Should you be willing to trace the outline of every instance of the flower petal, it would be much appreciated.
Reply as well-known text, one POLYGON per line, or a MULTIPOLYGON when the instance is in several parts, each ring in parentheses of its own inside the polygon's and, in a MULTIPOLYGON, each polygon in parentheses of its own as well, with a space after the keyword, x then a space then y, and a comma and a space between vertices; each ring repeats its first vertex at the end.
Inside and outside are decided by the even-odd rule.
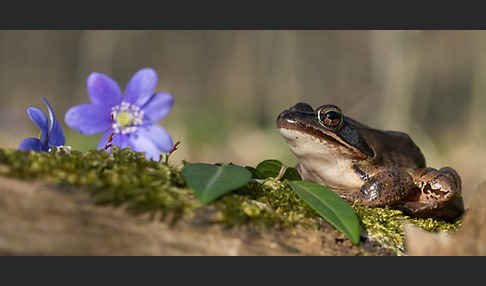
POLYGON ((130 144, 132 147, 133 151, 140 152, 145 152, 145 156, 147 160, 153 159, 154 161, 158 161, 160 157, 161 152, 155 145, 151 140, 145 137, 137 135, 132 133, 129 139, 130 139, 130 144))
POLYGON ((60 122, 55 119, 55 115, 51 106, 45 97, 42 97, 43 102, 46 104, 49 114, 50 121, 50 125, 48 133, 48 140, 49 145, 59 146, 63 146, 65 143, 65 139, 60 122))
POLYGON ((142 108, 144 112, 144 119, 149 123, 154 123, 162 119, 167 115, 171 108, 174 102, 174 98, 170 94, 166 93, 157 93, 150 97, 150 98, 142 108))
MULTIPOLYGON (((129 144, 128 135, 120 134, 113 134, 112 138, 111 145, 121 147, 119 148, 123 149, 130 145, 129 144)), ((97 147, 97 150, 103 150, 108 142, 108 137, 112 134, 113 130, 111 129, 106 132, 105 133, 100 140, 97 147)), ((109 151, 109 148, 106 150, 109 151)))
POLYGON ((35 138, 24 138, 19 145, 18 149, 21 150, 31 150, 37 152, 43 151, 42 150, 42 145, 39 139, 35 138))
POLYGON ((60 122, 56 120, 54 120, 54 123, 52 128, 49 133, 49 145, 60 146, 66 145, 65 144, 65 136, 64 136, 60 122))
POLYGON ((144 105, 146 101, 150 99, 155 90, 157 83, 158 79, 157 74, 153 69, 149 68, 144 68, 135 73, 127 85, 125 89, 125 96, 123 100, 130 103, 140 106, 144 105))
POLYGON ((111 110, 106 107, 107 106, 88 104, 82 104, 73 107, 69 109, 65 115, 65 122, 70 128, 74 129, 83 134, 93 134, 101 132, 107 130, 111 128, 112 121, 110 117, 111 110))
POLYGON ((108 107, 111 107, 120 103, 122 99, 122 93, 120 88, 118 84, 114 80, 107 76, 103 74, 99 73, 92 73, 88 76, 87 83, 87 90, 91 100, 93 104, 98 105, 104 105, 108 107))
POLYGON ((130 144, 129 137, 130 136, 125 134, 121 134, 117 133, 119 134, 114 134, 112 138, 112 145, 120 147, 122 149, 127 148, 130 144))
POLYGON ((134 151, 139 152, 145 152, 145 155, 148 160, 151 159, 158 161, 160 158, 161 151, 167 152, 171 149, 172 145, 172 140, 169 134, 159 126, 159 128, 155 127, 155 125, 148 125, 150 126, 139 127, 135 133, 130 134, 129 140, 132 147, 134 151))
POLYGON ((171 137, 169 133, 161 126, 156 124, 151 124, 153 125, 149 125, 143 126, 138 128, 138 134, 145 137, 149 138, 157 147, 157 148, 163 152, 169 152, 173 146, 173 142, 171 137))
POLYGON ((28 109, 27 107, 27 112, 32 121, 41 129, 43 129, 48 130, 49 126, 48 118, 45 115, 39 108, 33 107, 29 107, 28 109))
POLYGON ((47 144, 49 125, 48 119, 46 116, 41 110, 35 107, 29 107, 28 109, 27 107, 27 112, 32 121, 40 128, 42 136, 41 140, 43 145, 47 144))
POLYGON ((51 106, 45 97, 42 97, 43 102, 46 104, 49 114, 50 120, 50 125, 49 129, 52 129, 53 127, 53 125, 55 120, 55 116, 51 106))

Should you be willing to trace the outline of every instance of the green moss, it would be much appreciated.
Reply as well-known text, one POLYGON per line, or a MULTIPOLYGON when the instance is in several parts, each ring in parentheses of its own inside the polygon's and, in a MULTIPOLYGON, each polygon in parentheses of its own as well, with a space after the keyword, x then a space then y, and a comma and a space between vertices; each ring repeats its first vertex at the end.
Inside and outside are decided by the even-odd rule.
POLYGON ((403 228, 404 224, 411 223, 427 231, 433 232, 446 231, 456 231, 460 226, 463 220, 459 219, 452 223, 447 222, 430 218, 412 218, 406 215, 404 215, 402 211, 387 208, 371 208, 359 205, 358 203, 351 205, 360 219, 361 224, 368 234, 370 239, 378 242, 383 246, 392 250, 398 255, 403 255, 405 252, 405 238, 403 228))
POLYGON ((11 150, 0 150, 0 175, 27 180, 43 179, 51 182, 76 186, 83 186, 92 191, 93 198, 96 203, 105 204, 109 203, 116 205, 126 204, 129 210, 135 212, 162 212, 165 216, 169 211, 178 216, 183 215, 195 207, 196 203, 191 197, 190 189, 185 188, 185 184, 178 168, 157 162, 145 160, 144 156, 140 153, 132 152, 128 149, 120 150, 116 146, 111 154, 103 151, 95 151, 81 152, 73 151, 68 154, 64 152, 40 153, 11 150))
MULTIPOLYGON (((95 203, 119 206, 125 204, 132 213, 162 213, 163 217, 170 213, 175 219, 191 212, 201 206, 185 183, 180 171, 182 166, 176 167, 165 163, 146 160, 142 154, 114 147, 111 154, 103 151, 69 152, 38 153, 13 150, 0 150, 0 175, 27 180, 41 179, 60 184, 85 187, 91 191, 95 203)), ((244 187, 217 200, 213 204, 219 212, 216 222, 229 226, 236 226, 244 224, 283 227, 301 224, 313 227, 317 226, 318 215, 294 194, 292 190, 283 183, 272 178, 264 180, 253 181, 244 187)))
POLYGON ((284 183, 271 178, 260 181, 252 181, 248 185, 233 193, 225 196, 216 202, 217 207, 222 211, 222 221, 227 225, 231 226, 244 224, 250 222, 254 224, 284 228, 288 228, 298 224, 317 229, 320 216, 305 203, 284 183))
MULTIPOLYGON (((134 214, 145 213, 155 214, 161 212, 163 218, 170 214, 174 222, 183 215, 190 215, 201 206, 185 183, 180 171, 182 166, 176 167, 166 163, 146 160, 142 154, 114 147, 112 152, 97 151, 40 153, 0 149, 0 175, 27 180, 43 180, 69 186, 78 186, 90 191, 95 202, 100 204, 125 205, 134 214)), ((234 192, 224 195, 210 205, 218 211, 213 222, 228 226, 249 225, 291 229, 292 226, 301 225, 317 230, 324 220, 305 203, 284 183, 273 178, 269 178, 262 180, 253 180, 247 185, 234 192)), ((403 224, 409 222, 429 231, 455 231, 462 222, 448 223, 431 219, 413 219, 406 216, 400 211, 386 208, 368 208, 354 204, 353 207, 370 238, 393 250, 399 255, 404 254, 404 243, 403 224)), ((67 192, 73 188, 66 188, 67 192)))

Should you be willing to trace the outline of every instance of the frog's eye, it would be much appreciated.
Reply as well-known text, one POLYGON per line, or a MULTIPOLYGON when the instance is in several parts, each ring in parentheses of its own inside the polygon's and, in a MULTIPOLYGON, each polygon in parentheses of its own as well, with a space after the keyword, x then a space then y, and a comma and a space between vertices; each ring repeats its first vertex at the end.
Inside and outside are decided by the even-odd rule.
POLYGON ((330 111, 324 114, 325 118, 332 121, 333 120, 338 119, 340 118, 340 114, 338 112, 334 111, 330 111))
POLYGON ((335 106, 329 105, 328 106, 324 106, 318 110, 318 117, 320 124, 327 128, 336 129, 342 122, 343 116, 339 108, 335 106))

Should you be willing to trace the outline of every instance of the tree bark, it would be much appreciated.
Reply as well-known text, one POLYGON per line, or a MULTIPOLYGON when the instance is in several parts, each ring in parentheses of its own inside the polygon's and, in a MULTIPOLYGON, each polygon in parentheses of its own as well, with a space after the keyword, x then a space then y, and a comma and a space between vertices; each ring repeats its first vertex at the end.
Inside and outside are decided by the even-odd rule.
POLYGON ((146 215, 134 216, 120 207, 103 206, 95 205, 91 200, 88 191, 69 186, 63 186, 40 182, 26 182, 0 177, 0 255, 359 255, 363 254, 386 255, 391 253, 370 242, 362 243, 358 246, 351 245, 344 235, 327 224, 319 232, 301 227, 286 231, 270 228, 240 227, 226 228, 219 224, 209 223, 209 219, 214 213, 214 208, 207 206, 199 208, 193 215, 181 219, 172 226, 169 220, 149 219, 146 215))

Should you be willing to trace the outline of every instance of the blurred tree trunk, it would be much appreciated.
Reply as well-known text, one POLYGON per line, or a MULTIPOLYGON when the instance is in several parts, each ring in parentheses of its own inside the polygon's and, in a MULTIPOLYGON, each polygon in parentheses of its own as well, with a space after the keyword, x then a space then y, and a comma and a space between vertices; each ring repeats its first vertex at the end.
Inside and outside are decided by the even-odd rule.
MULTIPOLYGON (((76 94, 80 96, 77 98, 83 98, 83 96, 87 96, 86 83, 87 76, 92 72, 96 72, 103 73, 113 78, 113 57, 119 37, 119 31, 83 31, 80 37, 79 43, 78 66, 77 70, 74 71, 76 80, 73 84, 76 86, 76 94), (96 70, 92 69, 96 66, 96 70)), ((121 86, 121 87, 123 91, 123 86, 121 86)))
POLYGON ((371 33, 372 55, 376 74, 376 78, 381 79, 382 83, 382 103, 378 114, 381 118, 380 122, 383 124, 382 128, 393 130, 401 130, 405 132, 410 130, 413 113, 412 106, 415 84, 417 73, 418 55, 414 38, 419 31, 374 31, 371 33))
POLYGON ((258 36, 255 42, 256 45, 254 49, 255 56, 254 69, 254 74, 256 107, 256 122, 258 127, 263 128, 267 127, 269 125, 267 99, 272 87, 274 77, 276 61, 275 61, 278 57, 277 51, 275 45, 276 43, 277 31, 259 31, 258 36))
POLYGON ((468 122, 469 128, 468 137, 470 141, 479 144, 486 134, 486 128, 484 124, 486 121, 486 111, 485 113, 486 105, 486 35, 485 31, 481 31, 477 36, 476 41, 476 47, 473 78, 472 85, 472 95, 469 107, 469 118, 468 122))

